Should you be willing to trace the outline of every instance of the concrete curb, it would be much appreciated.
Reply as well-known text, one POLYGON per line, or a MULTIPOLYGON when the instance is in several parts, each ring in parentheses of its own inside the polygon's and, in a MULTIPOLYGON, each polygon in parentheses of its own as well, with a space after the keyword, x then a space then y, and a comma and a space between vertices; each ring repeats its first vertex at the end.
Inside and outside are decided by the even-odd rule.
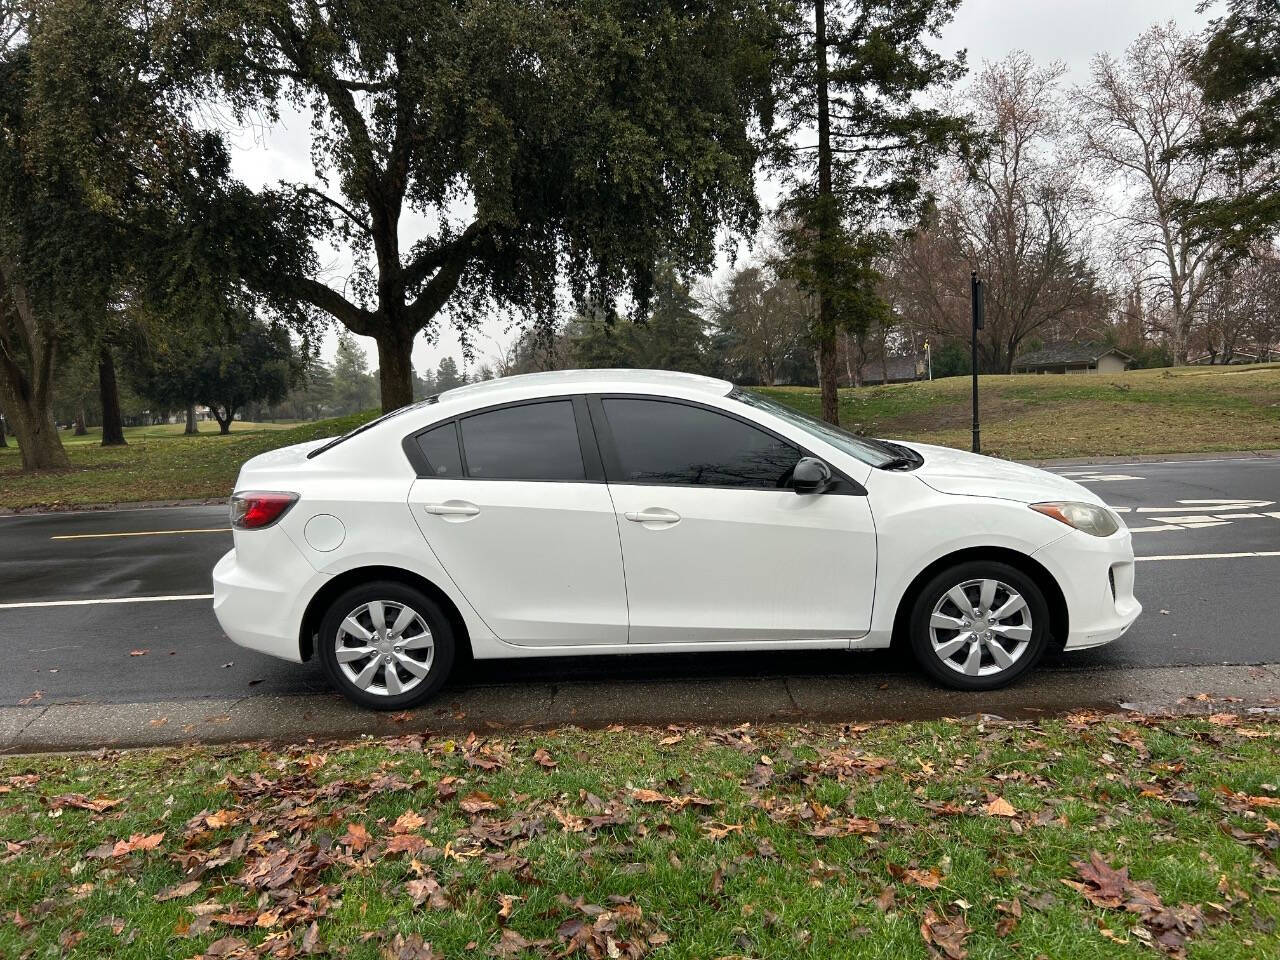
POLYGON ((1240 460, 1280 458, 1280 450, 1259 450, 1255 451, 1225 451, 1190 453, 1172 453, 1129 455, 1107 455, 1091 457, 1017 461, 1031 466, 1044 467, 1080 466, 1131 463, 1160 463, 1205 461, 1239 459, 1240 460))
POLYGON ((14 508, 0 507, 0 517, 11 516, 37 516, 55 514, 127 511, 214 505, 225 505, 230 494, 229 490, 227 496, 218 498, 160 500, 155 501, 117 502, 94 504, 69 504, 54 506, 39 506, 14 508))
POLYGON ((1085 709, 1157 712, 1203 712, 1207 704, 1190 699, 1202 693, 1219 702, 1208 707, 1238 709, 1250 706, 1280 708, 1280 663, 1258 666, 1167 667, 1148 669, 1043 671, 1010 689, 980 695, 943 690, 912 674, 757 678, 553 683, 446 688, 438 700, 409 714, 389 714, 360 710, 335 695, 269 696, 117 704, 75 703, 0 708, 0 754, 267 740, 289 742, 426 732, 438 734, 566 726, 598 727, 619 723, 662 726, 670 723, 823 722, 924 719, 985 713, 1011 717, 1042 717, 1085 709))

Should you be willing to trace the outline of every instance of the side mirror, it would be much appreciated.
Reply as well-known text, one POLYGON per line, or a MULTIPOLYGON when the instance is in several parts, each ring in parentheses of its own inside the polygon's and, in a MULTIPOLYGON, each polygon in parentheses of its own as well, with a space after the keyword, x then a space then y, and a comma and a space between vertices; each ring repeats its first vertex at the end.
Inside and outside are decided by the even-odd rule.
POLYGON ((804 457, 795 466, 792 473, 791 484, 796 494, 820 494, 826 491, 831 485, 832 480, 830 468, 823 462, 815 458, 804 457))

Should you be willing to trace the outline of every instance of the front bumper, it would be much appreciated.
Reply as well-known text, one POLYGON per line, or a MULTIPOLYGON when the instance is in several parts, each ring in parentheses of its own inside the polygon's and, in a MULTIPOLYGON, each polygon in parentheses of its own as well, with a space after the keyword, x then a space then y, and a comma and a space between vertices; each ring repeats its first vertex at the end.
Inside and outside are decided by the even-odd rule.
POLYGON ((1075 650, 1100 646, 1121 637, 1139 616, 1143 607, 1133 594, 1135 566, 1131 538, 1126 529, 1110 537, 1100 538, 1077 531, 1072 531, 1038 550, 1034 556, 1054 577, 1063 593, 1068 613, 1069 629, 1064 649, 1075 650))

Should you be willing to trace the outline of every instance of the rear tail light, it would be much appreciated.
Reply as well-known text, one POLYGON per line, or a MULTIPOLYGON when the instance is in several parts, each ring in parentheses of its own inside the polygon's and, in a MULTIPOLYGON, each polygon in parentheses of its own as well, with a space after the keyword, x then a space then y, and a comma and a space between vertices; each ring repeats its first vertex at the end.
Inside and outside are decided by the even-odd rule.
POLYGON ((290 492, 260 491, 247 491, 233 494, 230 501, 231 525, 237 529, 259 529, 270 526, 281 518, 298 499, 298 494, 290 492))

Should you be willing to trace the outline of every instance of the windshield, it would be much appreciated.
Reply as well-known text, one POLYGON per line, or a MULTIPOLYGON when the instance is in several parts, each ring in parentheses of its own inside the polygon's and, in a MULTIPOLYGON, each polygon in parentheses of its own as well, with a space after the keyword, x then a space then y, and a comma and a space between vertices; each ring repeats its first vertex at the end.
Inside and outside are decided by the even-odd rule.
POLYGON ((869 465, 879 467, 896 460, 899 454, 880 442, 859 436, 756 393, 736 388, 728 395, 733 399, 755 408, 764 410, 869 465))

